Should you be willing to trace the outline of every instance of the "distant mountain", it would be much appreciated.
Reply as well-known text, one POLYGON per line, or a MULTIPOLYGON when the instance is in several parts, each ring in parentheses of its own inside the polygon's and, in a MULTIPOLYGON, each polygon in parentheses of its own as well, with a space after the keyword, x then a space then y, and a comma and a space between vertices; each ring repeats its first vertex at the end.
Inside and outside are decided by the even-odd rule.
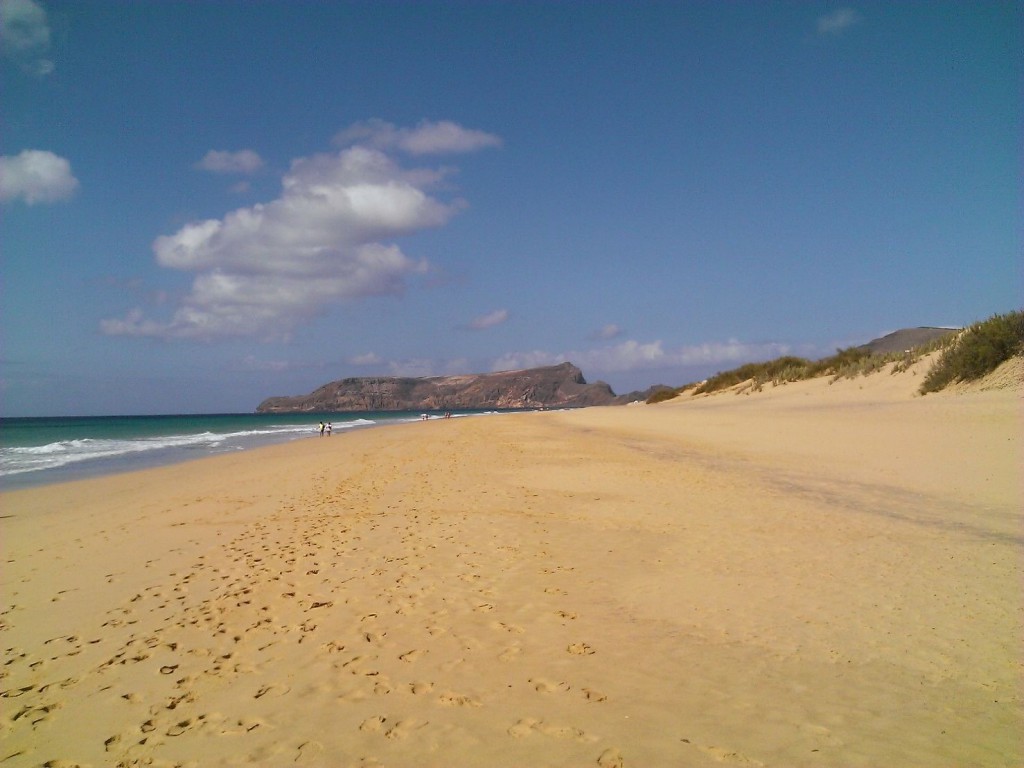
POLYGON ((858 348, 874 354, 887 354, 893 352, 902 352, 911 348, 927 344, 937 339, 955 333, 960 329, 933 327, 918 327, 899 330, 860 346, 858 348))
POLYGON ((258 413, 305 412, 339 412, 373 410, 437 410, 507 408, 572 407, 614 404, 617 396, 604 381, 588 385, 579 368, 567 362, 555 366, 491 373, 418 378, 408 377, 372 377, 348 378, 328 383, 307 395, 267 398, 256 408, 258 413))

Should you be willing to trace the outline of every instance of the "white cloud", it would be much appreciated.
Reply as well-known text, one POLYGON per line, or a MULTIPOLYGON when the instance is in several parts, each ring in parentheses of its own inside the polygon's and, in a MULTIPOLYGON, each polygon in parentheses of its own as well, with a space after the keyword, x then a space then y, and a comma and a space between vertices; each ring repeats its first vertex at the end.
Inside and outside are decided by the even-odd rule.
POLYGON ((617 324, 606 324, 603 327, 591 334, 591 338, 597 340, 610 340, 616 338, 622 334, 622 330, 617 324))
POLYGON ((817 21, 817 31, 819 35, 838 35, 860 22, 860 15, 852 9, 848 8, 841 8, 829 14, 819 17, 817 21))
POLYGON ((155 321, 145 319, 143 311, 139 308, 133 308, 121 319, 114 318, 101 320, 100 324, 102 332, 108 335, 123 335, 158 336, 163 326, 155 321))
POLYGON ((648 343, 642 343, 632 340, 627 340, 617 345, 579 352, 572 359, 576 364, 587 369, 605 372, 615 372, 663 366, 670 356, 664 351, 660 340, 648 343))
POLYGON ((42 6, 32 0, 0 0, 0 44, 6 56, 13 61, 25 72, 40 77, 50 74, 55 68, 53 63, 48 57, 50 46, 50 32, 46 12, 42 6))
POLYGON ((388 362, 388 375, 396 377, 427 377, 434 376, 436 369, 434 361, 427 359, 409 359, 405 360, 388 362))
POLYGON ((380 365, 383 361, 380 356, 373 352, 369 352, 364 354, 354 356, 349 358, 348 362, 353 365, 360 366, 369 366, 380 365))
POLYGON ((16 156, 0 156, 0 201, 5 202, 21 199, 29 204, 54 202, 71 197, 79 186, 79 181, 73 175, 69 161, 51 152, 42 150, 24 150, 16 156))
POLYGON ((122 319, 105 320, 100 327, 107 334, 207 339, 230 336, 285 337, 334 301, 403 292, 408 276, 426 271, 426 262, 409 259, 390 239, 445 224, 461 207, 461 202, 445 202, 430 193, 445 172, 431 169, 405 169, 381 150, 359 145, 333 153, 296 159, 282 181, 282 194, 271 202, 237 209, 220 218, 189 223, 173 234, 157 237, 152 246, 157 262, 164 267, 197 272, 192 289, 168 322, 154 322, 135 310, 122 319))
POLYGON ((241 362, 240 368, 245 371, 274 372, 281 372, 286 371, 292 368, 292 364, 287 361, 273 360, 266 360, 260 359, 253 355, 247 355, 241 362))
POLYGON ((491 367, 491 371, 518 370, 559 364, 571 359, 567 357, 538 350, 531 351, 506 353, 494 361, 491 367))
POLYGON ((195 166, 199 169, 223 174, 251 174, 263 167, 264 161, 257 152, 248 149, 233 152, 229 151, 211 150, 195 166))
MULTIPOLYGON (((389 361, 383 366, 389 376, 418 378, 451 375, 463 375, 470 371, 470 361, 462 357, 438 360, 425 358, 413 358, 389 361)), ((383 361, 377 361, 375 364, 380 368, 383 361)))
POLYGON ((789 353, 790 349, 787 345, 774 343, 751 344, 733 340, 680 347, 666 350, 661 339, 645 343, 627 339, 619 344, 591 349, 552 353, 537 350, 526 352, 506 353, 493 363, 492 370, 507 370, 551 365, 570 360, 591 376, 603 376, 607 374, 641 370, 649 370, 706 364, 741 363, 774 358, 789 353))
POLYGON ((501 324, 507 321, 509 314, 507 310, 503 309, 499 309, 490 313, 478 317, 469 322, 467 328, 474 330, 481 330, 493 327, 501 324))
POLYGON ((450 121, 433 122, 423 121, 415 128, 399 128, 390 123, 377 119, 354 124, 337 134, 333 140, 339 147, 356 143, 384 150, 397 149, 415 155, 464 153, 501 145, 501 140, 498 136, 477 130, 466 129, 450 121))

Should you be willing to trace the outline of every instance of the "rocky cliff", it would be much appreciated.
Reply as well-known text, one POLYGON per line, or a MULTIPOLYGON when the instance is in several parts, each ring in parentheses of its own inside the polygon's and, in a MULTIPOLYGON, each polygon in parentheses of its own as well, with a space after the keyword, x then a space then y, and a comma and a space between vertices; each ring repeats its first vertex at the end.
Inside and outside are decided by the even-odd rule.
POLYGON ((259 413, 292 412, 337 412, 375 410, 439 410, 505 408, 573 407, 613 404, 617 397, 604 381, 588 385, 579 368, 567 362, 554 366, 492 373, 419 378, 385 377, 348 378, 328 383, 307 395, 269 398, 256 407, 259 413))

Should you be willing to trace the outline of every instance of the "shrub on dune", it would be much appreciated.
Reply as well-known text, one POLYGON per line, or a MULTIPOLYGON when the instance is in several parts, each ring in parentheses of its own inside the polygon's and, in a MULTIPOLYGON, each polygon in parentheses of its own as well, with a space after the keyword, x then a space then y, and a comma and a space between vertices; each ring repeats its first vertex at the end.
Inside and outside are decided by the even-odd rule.
POLYGON ((867 346, 838 349, 834 355, 814 361, 798 357, 786 356, 770 361, 744 364, 734 369, 718 373, 699 384, 656 393, 648 402, 660 402, 694 386, 694 394, 708 394, 746 383, 754 390, 759 390, 767 383, 778 384, 832 375, 833 381, 843 378, 852 378, 877 372, 891 365, 891 373, 903 372, 926 355, 942 350, 941 356, 928 372, 920 389, 921 394, 938 391, 955 382, 975 380, 994 370, 1003 362, 1015 356, 1024 355, 1024 310, 994 316, 970 327, 958 334, 952 333, 904 351, 884 353, 873 353, 867 346))
POLYGON ((952 383, 976 380, 996 369, 1000 364, 1015 356, 1024 355, 1024 312, 1017 311, 1001 315, 995 315, 987 320, 972 325, 961 334, 946 348, 925 378, 920 389, 922 394, 939 391, 952 383))

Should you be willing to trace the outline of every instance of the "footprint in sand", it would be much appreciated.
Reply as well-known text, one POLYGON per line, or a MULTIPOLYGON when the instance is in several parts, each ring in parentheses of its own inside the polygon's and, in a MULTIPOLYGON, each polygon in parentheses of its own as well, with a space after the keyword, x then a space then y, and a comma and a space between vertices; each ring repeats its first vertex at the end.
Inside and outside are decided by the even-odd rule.
POLYGON ((183 703, 194 703, 196 699, 195 695, 191 692, 188 692, 180 696, 169 698, 165 708, 169 710, 173 710, 183 703))
POLYGON ((404 739, 414 731, 427 725, 427 723, 418 723, 413 720, 404 720, 391 723, 386 716, 375 716, 366 720, 359 726, 359 730, 366 733, 380 734, 389 739, 404 739))
POLYGON ((382 731, 386 722, 386 718, 382 716, 374 716, 362 722, 359 727, 359 731, 370 733, 377 733, 382 731))
POLYGON ((468 696, 448 691, 439 696, 438 702, 445 706, 473 706, 477 707, 482 706, 480 702, 468 696))
POLYGON ((610 748, 601 753, 597 761, 600 768, 624 768, 625 764, 624 760, 619 750, 614 748, 610 748))
POLYGON ((571 686, 565 682, 556 682, 541 678, 531 678, 528 682, 532 685, 537 692, 543 693, 568 692, 571 686))
POLYGON ((42 706, 35 706, 29 705, 24 707, 19 711, 9 718, 11 722, 15 722, 24 718, 28 722, 34 727, 40 723, 46 721, 54 710, 58 709, 62 706, 59 702, 42 706))
POLYGON ((585 732, 580 729, 569 726, 563 726, 550 724, 542 722, 537 728, 538 731, 545 735, 557 738, 566 739, 573 739, 579 741, 594 741, 596 737, 588 737, 585 732))
POLYGON ((315 741, 310 741, 302 743, 298 747, 298 754, 293 762, 301 764, 316 760, 324 751, 325 747, 322 743, 315 741))
POLYGON ((222 726, 219 735, 224 736, 240 735, 251 732, 261 726, 265 725, 266 721, 257 718, 247 717, 238 719, 230 724, 222 726))
POLYGON ((496 630, 502 630, 509 633, 516 634, 523 634, 525 631, 523 627, 518 625, 501 622, 494 622, 489 626, 496 630))
POLYGON ((513 645, 502 652, 498 657, 499 661, 508 662, 513 661, 518 657, 521 652, 521 648, 517 645, 513 645))
POLYGON ((407 663, 411 663, 417 660, 421 656, 427 652, 424 650, 412 650, 398 656, 400 660, 407 663))
POLYGON ((168 736, 175 737, 183 734, 195 727, 201 726, 206 719, 206 715, 199 715, 195 718, 190 718, 179 722, 171 726, 166 732, 168 736))
POLYGON ((259 690, 254 694, 253 698, 258 699, 262 698, 265 696, 277 697, 285 695, 290 691, 290 687, 278 684, 267 685, 261 686, 259 690))
POLYGON ((414 720, 404 720, 398 722, 392 727, 385 731, 384 736, 389 739, 405 739, 414 731, 424 727, 427 723, 419 723, 414 720))
POLYGON ((0 693, 0 697, 5 698, 14 698, 19 697, 25 693, 34 689, 36 685, 30 685, 19 688, 6 690, 0 693))
POLYGON ((528 736, 535 731, 535 727, 541 722, 532 718, 519 719, 517 723, 508 729, 508 733, 513 736, 519 738, 528 736))
POLYGON ((508 729, 508 733, 514 737, 521 738, 537 733, 551 737, 565 739, 573 739, 579 741, 595 741, 594 737, 589 736, 583 731, 577 728, 552 724, 545 721, 532 718, 525 718, 518 721, 515 725, 508 729))
POLYGON ((357 655, 350 658, 341 664, 341 668, 346 669, 353 674, 361 674, 362 672, 360 666, 367 662, 372 661, 377 657, 372 657, 361 655, 357 655))
POLYGON ((701 751, 710 756, 719 762, 735 763, 736 764, 754 766, 763 766, 763 763, 749 758, 742 754, 729 749, 713 746, 697 746, 701 751))
POLYGON ((584 642, 571 643, 567 648, 567 650, 570 654, 577 655, 592 655, 596 652, 590 645, 584 642))

